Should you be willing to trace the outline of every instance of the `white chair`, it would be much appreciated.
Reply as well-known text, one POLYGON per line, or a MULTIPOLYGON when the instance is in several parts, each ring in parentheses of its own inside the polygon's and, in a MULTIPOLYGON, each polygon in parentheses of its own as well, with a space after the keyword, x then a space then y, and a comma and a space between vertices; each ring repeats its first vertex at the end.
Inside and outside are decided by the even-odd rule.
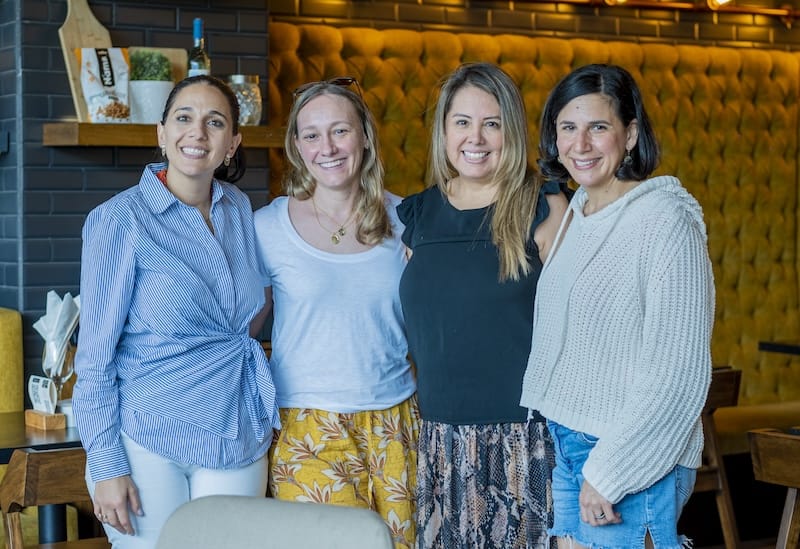
POLYGON ((394 549, 389 529, 379 515, 371 510, 324 504, 289 502, 270 498, 235 496, 208 496, 188 502, 175 511, 167 521, 158 540, 157 549, 281 548, 286 549, 394 549))

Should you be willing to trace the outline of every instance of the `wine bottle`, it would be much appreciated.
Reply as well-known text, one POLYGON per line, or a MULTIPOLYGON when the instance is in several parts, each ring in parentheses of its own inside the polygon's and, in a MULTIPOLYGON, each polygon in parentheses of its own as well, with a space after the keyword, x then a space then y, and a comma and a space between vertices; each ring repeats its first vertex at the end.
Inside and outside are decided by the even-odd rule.
POLYGON ((194 44, 189 53, 188 62, 188 76, 209 75, 211 66, 210 59, 205 49, 203 23, 202 18, 195 18, 193 22, 193 36, 194 44))

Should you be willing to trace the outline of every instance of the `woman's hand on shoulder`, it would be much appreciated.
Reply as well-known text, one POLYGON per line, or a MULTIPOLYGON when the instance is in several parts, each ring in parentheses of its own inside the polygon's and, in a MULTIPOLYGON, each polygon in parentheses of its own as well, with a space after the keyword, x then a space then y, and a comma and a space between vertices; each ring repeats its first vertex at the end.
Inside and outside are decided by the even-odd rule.
POLYGON ((557 232, 568 207, 568 201, 563 193, 545 194, 545 199, 547 200, 550 211, 547 217, 539 224, 534 233, 534 239, 537 245, 541 262, 545 262, 553 246, 557 232))
POLYGON ((130 535, 135 534, 130 518, 130 511, 140 516, 143 514, 136 486, 129 475, 127 475, 96 482, 93 501, 95 514, 100 521, 111 526, 122 533, 130 535))

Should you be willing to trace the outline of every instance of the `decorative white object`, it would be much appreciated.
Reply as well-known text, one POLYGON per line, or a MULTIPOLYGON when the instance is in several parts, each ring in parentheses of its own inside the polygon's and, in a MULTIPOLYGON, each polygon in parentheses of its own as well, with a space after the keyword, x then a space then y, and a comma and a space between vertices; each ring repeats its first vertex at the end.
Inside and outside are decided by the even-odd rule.
POLYGON ((129 100, 131 104, 131 122, 139 124, 154 124, 160 121, 166 101, 175 84, 171 81, 163 81, 131 80, 129 84, 130 91, 129 96, 129 100))
POLYGON ((72 399, 65 399, 59 401, 57 406, 56 411, 61 413, 65 415, 66 421, 66 427, 68 428, 76 426, 73 413, 72 403, 72 399))

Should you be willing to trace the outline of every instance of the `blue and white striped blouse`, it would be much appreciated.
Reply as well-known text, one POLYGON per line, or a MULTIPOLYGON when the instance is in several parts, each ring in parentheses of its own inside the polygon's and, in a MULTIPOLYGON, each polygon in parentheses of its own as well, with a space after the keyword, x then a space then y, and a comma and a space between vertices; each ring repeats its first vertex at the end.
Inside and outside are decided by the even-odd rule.
POLYGON ((73 396, 73 409, 94 482, 131 473, 120 438, 121 431, 149 450, 173 460, 209 468, 232 468, 255 462, 269 449, 273 427, 279 427, 274 387, 268 363, 259 343, 248 335, 249 323, 263 306, 267 278, 258 259, 249 198, 234 186, 214 180, 212 187, 212 235, 198 210, 177 200, 155 175, 165 164, 147 165, 137 186, 123 192, 91 211, 84 225, 80 292, 82 305, 76 369, 78 379, 73 396))

